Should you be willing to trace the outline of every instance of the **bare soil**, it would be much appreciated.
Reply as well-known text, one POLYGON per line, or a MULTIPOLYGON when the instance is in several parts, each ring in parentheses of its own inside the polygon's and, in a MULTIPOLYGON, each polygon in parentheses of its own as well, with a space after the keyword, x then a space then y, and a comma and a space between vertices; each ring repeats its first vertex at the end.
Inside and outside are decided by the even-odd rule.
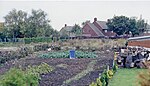
POLYGON ((35 55, 28 56, 28 57, 17 60, 11 61, 6 63, 0 67, 0 74, 3 74, 11 68, 14 67, 20 67, 25 68, 29 65, 38 65, 42 63, 43 62, 47 63, 55 68, 53 71, 47 74, 45 74, 41 75, 41 80, 39 82, 39 86, 61 86, 63 83, 63 81, 67 80, 72 77, 76 75, 87 68, 88 63, 92 61, 92 60, 96 60, 97 61, 94 67, 94 71, 91 72, 79 79, 80 80, 73 81, 66 85, 67 86, 88 86, 91 82, 97 80, 95 79, 99 77, 99 73, 103 73, 102 72, 104 68, 104 65, 109 64, 107 65, 112 65, 113 53, 111 52, 107 52, 102 53, 98 53, 98 57, 96 58, 82 58, 78 59, 60 58, 56 58, 54 59, 50 58, 44 59, 46 58, 39 58, 35 55), (62 65, 60 64, 65 64, 65 67, 58 66, 58 65, 62 65))

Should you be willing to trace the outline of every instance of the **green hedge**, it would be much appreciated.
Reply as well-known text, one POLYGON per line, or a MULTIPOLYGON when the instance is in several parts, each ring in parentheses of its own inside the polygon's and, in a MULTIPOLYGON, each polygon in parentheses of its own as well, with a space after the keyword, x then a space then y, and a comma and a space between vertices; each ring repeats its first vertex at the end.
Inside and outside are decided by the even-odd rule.
POLYGON ((25 45, 26 44, 34 43, 45 42, 52 42, 52 38, 50 37, 38 37, 36 38, 24 38, 25 45))

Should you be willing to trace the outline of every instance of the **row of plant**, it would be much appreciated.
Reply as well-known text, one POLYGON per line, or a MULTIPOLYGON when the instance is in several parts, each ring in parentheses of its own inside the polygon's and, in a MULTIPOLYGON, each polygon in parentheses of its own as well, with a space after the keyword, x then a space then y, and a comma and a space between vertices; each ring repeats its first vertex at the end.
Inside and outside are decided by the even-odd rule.
MULTIPOLYGON (((69 58, 69 51, 62 51, 58 52, 51 52, 43 54, 41 54, 37 57, 44 58, 69 58)), ((75 57, 78 58, 94 58, 98 56, 94 53, 92 52, 75 51, 75 57)))
POLYGON ((41 63, 40 65, 36 66, 29 66, 24 70, 23 70, 20 68, 12 68, 7 72, 3 75, 0 76, 0 85, 3 86, 37 86, 39 85, 40 75, 41 74, 45 74, 50 72, 55 69, 51 66, 50 66, 46 63, 41 63))
POLYGON ((114 63, 112 69, 111 68, 110 70, 108 65, 107 69, 104 69, 103 73, 99 75, 99 76, 96 80, 96 82, 92 82, 89 86, 108 86, 109 80, 110 79, 111 79, 116 72, 118 68, 118 66, 116 62, 114 60, 114 63))

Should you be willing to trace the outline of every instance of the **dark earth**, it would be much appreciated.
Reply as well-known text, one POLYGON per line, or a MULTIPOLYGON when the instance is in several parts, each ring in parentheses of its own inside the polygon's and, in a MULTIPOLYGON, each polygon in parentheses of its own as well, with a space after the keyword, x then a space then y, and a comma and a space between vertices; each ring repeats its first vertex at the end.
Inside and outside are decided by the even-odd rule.
MULTIPOLYGON (((102 73, 105 65, 109 65, 112 66, 113 53, 110 51, 105 51, 97 53, 98 57, 96 58, 82 58, 78 59, 60 58, 54 58, 56 59, 48 58, 38 58, 35 53, 35 55, 31 55, 25 58, 8 62, 3 65, 1 65, 0 70, 0 74, 3 74, 11 68, 14 67, 20 67, 25 68, 29 65, 38 65, 42 63, 43 62, 48 63, 49 65, 54 67, 55 69, 51 72, 50 73, 41 75, 41 80, 39 82, 39 86, 60 86, 62 85, 64 81, 69 79, 86 69, 88 64, 93 60, 96 60, 96 64, 94 66, 94 71, 89 72, 89 73, 77 80, 73 81, 72 81, 65 86, 88 86, 91 82, 96 81, 96 78, 98 78, 100 73, 102 73), (62 65, 64 66, 59 66, 62 65)), ((44 53, 43 51, 42 53, 44 53)))

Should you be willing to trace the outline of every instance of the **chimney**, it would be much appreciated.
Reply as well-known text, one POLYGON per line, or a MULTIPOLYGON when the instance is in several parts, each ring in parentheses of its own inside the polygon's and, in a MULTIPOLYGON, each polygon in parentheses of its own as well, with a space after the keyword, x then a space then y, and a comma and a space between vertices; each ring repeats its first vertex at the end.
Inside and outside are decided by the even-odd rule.
POLYGON ((65 24, 65 28, 67 25, 68 24, 65 24))
POLYGON ((94 18, 94 22, 98 21, 97 20, 97 18, 94 18))

